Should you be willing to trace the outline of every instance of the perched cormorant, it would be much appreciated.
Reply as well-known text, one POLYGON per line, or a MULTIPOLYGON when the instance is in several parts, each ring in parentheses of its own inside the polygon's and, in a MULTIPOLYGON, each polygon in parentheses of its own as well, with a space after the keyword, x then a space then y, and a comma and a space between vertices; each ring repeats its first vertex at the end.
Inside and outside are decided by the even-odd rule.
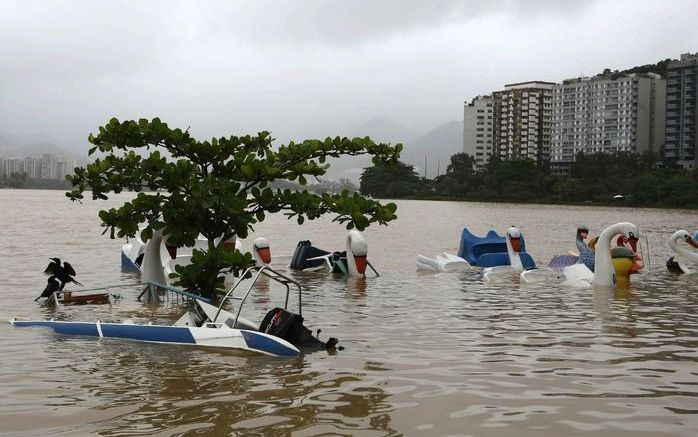
POLYGON ((43 274, 51 275, 57 279, 60 283, 59 291, 63 290, 63 289, 67 283, 72 282, 78 285, 82 286, 84 285, 77 281, 72 277, 76 275, 76 273, 71 264, 66 261, 61 266, 61 260, 58 258, 49 258, 53 261, 46 267, 43 274))
POLYGON ((51 297, 54 292, 60 291, 60 285, 58 281, 55 276, 50 276, 47 281, 47 284, 45 288, 42 292, 38 297, 34 299, 36 301, 43 297, 47 298, 51 297))

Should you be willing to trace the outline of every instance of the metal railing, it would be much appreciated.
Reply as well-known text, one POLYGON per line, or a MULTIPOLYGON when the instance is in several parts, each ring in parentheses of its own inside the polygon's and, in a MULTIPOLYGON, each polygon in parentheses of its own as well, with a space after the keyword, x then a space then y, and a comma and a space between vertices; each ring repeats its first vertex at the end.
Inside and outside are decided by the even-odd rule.
POLYGON ((179 296, 189 299, 196 300, 200 300, 210 304, 213 302, 211 300, 192 293, 186 291, 182 289, 163 284, 152 282, 147 282, 144 287, 142 291, 136 299, 140 301, 143 295, 148 292, 155 293, 160 289, 168 291, 174 293, 179 296))
POLYGON ((250 294, 257 280, 263 275, 279 283, 283 284, 286 288, 286 293, 284 309, 288 309, 288 305, 290 293, 290 284, 295 285, 298 290, 298 314, 302 316, 302 290, 298 282, 286 276, 267 266, 253 266, 244 271, 240 278, 225 295, 222 299, 215 316, 211 322, 216 323, 219 316, 225 303, 229 299, 234 299, 233 294, 237 288, 248 276, 253 271, 258 271, 249 286, 243 297, 236 299, 240 301, 234 320, 233 326, 236 326, 241 312, 242 307, 250 294))

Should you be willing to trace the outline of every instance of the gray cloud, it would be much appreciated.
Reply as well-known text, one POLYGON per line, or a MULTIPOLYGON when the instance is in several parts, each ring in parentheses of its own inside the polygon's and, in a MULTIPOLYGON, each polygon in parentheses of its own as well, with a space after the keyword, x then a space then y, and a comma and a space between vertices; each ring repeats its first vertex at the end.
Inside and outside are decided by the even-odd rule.
POLYGON ((697 50, 698 30, 694 22, 698 5, 692 1, 675 0, 662 3, 630 0, 582 2, 572 1, 322 1, 186 2, 0 1, 0 133, 18 136, 46 136, 84 153, 86 135, 113 116, 131 118, 159 116, 174 125, 188 127, 199 137, 270 130, 281 140, 348 132, 373 116, 387 115, 422 133, 441 123, 461 118, 462 100, 503 87, 504 83, 533 79, 553 80, 597 72, 604 67, 621 68, 676 56, 690 49, 697 50))

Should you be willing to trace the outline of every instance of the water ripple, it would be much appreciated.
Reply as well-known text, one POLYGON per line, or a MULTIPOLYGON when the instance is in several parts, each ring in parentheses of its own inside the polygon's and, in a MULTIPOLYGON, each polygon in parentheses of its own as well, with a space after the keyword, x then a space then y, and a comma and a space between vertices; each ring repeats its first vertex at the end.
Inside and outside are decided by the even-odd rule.
MULTIPOLYGON (((322 328, 322 337, 337 336, 346 349, 332 356, 322 351, 287 361, 228 351, 141 344, 124 341, 61 337, 42 330, 23 330, 0 324, 0 420, 3 434, 28 436, 94 434, 113 436, 146 435, 459 435, 490 436, 513 435, 695 435, 698 430, 698 370, 698 281, 693 277, 677 277, 664 272, 663 263, 671 253, 665 240, 675 229, 695 226, 693 212, 566 207, 516 206, 515 216, 527 239, 527 247, 540 262, 568 249, 575 226, 582 221, 596 230, 609 223, 628 219, 636 223, 650 240, 652 268, 636 277, 629 291, 570 289, 554 283, 521 286, 515 281, 483 285, 481 271, 430 275, 414 271, 414 255, 457 250, 458 232, 466 224, 482 234, 490 225, 502 229, 510 225, 514 206, 471 203, 398 202, 400 219, 389 227, 368 229, 371 259, 384 274, 364 281, 316 274, 291 274, 304 284, 304 316, 311 329, 322 328)), ((96 211, 121 202, 127 194, 101 204, 72 205, 58 192, 0 190, 3 211, 0 224, 5 239, 0 254, 7 261, 0 279, 0 319, 13 317, 168 322, 177 317, 179 306, 149 307, 135 301, 139 286, 119 291, 123 298, 115 305, 49 309, 31 302, 46 281, 40 273, 54 254, 71 261, 86 285, 136 282, 137 277, 119 272, 119 241, 102 237, 96 211)), ((344 231, 326 220, 301 227, 275 216, 256 230, 270 239, 273 253, 290 252, 297 241, 308 237, 321 246, 341 250, 344 231)), ((250 302, 245 315, 255 320, 274 306, 283 291, 275 284, 265 284, 250 302)))

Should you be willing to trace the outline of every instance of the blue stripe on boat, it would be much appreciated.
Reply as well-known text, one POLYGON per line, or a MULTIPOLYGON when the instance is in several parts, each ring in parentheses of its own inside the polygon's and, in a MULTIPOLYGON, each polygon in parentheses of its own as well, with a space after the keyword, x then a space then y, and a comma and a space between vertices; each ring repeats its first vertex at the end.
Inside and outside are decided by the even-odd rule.
POLYGON ((138 325, 102 323, 100 326, 102 331, 103 337, 129 339, 154 342, 173 343, 181 343, 196 344, 194 337, 188 327, 177 327, 153 325, 138 325))
POLYGON ((100 336, 95 323, 72 322, 50 321, 15 321, 13 326, 22 327, 48 327, 53 329, 57 333, 69 335, 96 336, 100 336))
POLYGON ((126 254, 126 253, 122 251, 121 254, 121 267, 122 271, 127 272, 140 272, 140 267, 135 264, 126 254))
POLYGON ((248 347, 278 356, 294 356, 298 355, 298 351, 290 348, 268 337, 252 331, 241 330, 242 335, 248 347))

